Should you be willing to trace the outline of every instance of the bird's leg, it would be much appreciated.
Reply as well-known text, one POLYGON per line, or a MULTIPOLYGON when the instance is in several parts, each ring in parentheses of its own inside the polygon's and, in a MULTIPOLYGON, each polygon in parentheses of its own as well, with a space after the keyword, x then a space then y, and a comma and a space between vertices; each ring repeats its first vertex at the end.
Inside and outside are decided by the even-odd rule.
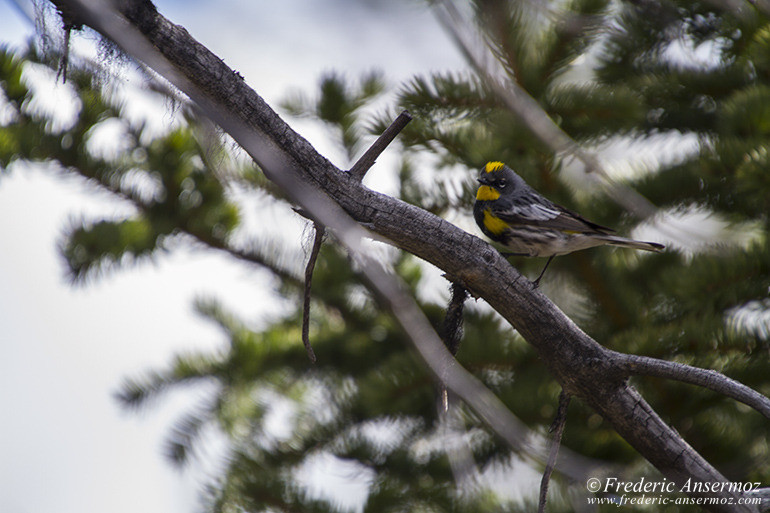
POLYGON ((548 259, 543 269, 538 277, 533 283, 535 289, 539 287, 539 283, 545 272, 555 255, 551 255, 548 259))

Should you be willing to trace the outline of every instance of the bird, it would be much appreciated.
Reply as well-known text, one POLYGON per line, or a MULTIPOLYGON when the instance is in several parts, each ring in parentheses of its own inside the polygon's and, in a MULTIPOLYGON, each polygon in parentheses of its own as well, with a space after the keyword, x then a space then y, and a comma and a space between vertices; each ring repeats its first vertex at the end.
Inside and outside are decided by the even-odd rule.
POLYGON ((646 242, 623 237, 615 234, 614 230, 589 221, 578 214, 552 202, 533 189, 511 168, 502 162, 493 161, 487 163, 479 172, 477 180, 479 184, 473 210, 475 221, 486 236, 510 250, 505 256, 549 257, 546 264, 533 285, 537 288, 547 268, 555 256, 602 245, 610 245, 656 252, 662 251, 666 246, 653 242, 646 242))

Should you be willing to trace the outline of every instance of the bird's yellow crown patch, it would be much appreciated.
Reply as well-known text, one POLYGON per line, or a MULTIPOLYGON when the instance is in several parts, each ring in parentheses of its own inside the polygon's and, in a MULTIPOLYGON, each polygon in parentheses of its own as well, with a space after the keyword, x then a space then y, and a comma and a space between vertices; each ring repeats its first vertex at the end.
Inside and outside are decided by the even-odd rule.
POLYGON ((485 171, 486 173, 490 173, 501 169, 504 167, 504 163, 497 161, 491 161, 493 162, 488 162, 485 166, 485 171))

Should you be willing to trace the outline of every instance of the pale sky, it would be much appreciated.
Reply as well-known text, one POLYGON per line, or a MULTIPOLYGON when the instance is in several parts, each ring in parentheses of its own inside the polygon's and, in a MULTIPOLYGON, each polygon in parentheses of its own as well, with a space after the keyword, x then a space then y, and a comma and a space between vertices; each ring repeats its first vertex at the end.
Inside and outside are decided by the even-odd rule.
MULTIPOLYGON (((173 470, 161 454, 163 440, 175 417, 195 397, 176 395, 155 404, 139 416, 122 411, 112 396, 124 378, 150 368, 162 367, 176 351, 215 347, 223 342, 222 334, 192 313, 192 299, 201 294, 215 296, 247 318, 258 319, 277 309, 262 293, 268 283, 264 274, 215 253, 194 253, 184 248, 145 264, 73 288, 67 281, 56 245, 70 218, 117 214, 128 207, 71 179, 63 180, 43 171, 17 168, 11 176, 0 175, 0 409, 0 511, 7 513, 137 513, 189 513, 197 510, 198 476, 173 470)), ((416 0, 380 4, 353 0, 260 2, 233 0, 215 2, 156 0, 160 12, 185 28, 240 73, 273 107, 292 88, 314 94, 319 76, 328 70, 342 71, 352 78, 372 69, 381 69, 394 86, 416 73, 463 69, 460 57, 423 3, 416 0)), ((17 46, 34 31, 10 1, 0 2, 0 42, 17 46)), ((310 141, 322 146, 322 134, 307 132, 310 141)))

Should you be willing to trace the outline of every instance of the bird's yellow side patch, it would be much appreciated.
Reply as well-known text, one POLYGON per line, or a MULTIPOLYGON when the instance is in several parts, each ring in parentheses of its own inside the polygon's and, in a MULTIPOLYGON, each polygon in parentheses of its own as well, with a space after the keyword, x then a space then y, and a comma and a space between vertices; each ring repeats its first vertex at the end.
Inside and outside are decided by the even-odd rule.
POLYGON ((490 210, 485 210, 483 219, 484 227, 491 233, 495 235, 499 235, 503 233, 508 226, 506 222, 497 217, 492 214, 490 210))
POLYGON ((492 201, 497 200, 500 196, 500 192, 489 186, 482 185, 477 189, 476 199, 483 201, 492 201))
POLYGON ((486 173, 490 173, 501 169, 504 167, 504 163, 497 161, 491 161, 493 162, 488 162, 485 166, 485 171, 486 173))

